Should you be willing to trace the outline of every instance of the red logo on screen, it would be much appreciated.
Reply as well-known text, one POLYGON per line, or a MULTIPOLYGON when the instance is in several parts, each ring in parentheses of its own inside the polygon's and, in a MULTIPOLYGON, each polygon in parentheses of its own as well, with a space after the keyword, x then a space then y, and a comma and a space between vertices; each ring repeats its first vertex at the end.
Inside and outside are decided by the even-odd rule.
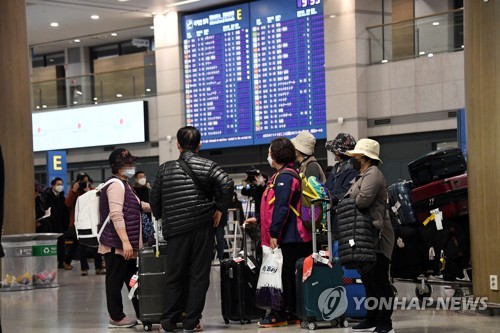
POLYGON ((77 128, 80 129, 81 127, 81 123, 78 123, 77 128))
POLYGON ((120 123, 122 126, 124 121, 122 117, 119 122, 120 122, 120 123))

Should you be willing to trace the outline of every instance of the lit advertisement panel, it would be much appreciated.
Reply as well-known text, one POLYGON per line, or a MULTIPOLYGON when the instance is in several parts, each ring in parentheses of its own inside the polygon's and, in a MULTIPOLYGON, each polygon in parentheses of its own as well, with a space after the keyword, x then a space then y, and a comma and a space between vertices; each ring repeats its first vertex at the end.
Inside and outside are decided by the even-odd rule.
POLYGON ((143 101, 135 101, 133 102, 76 108, 54 111, 36 112, 32 113, 33 147, 34 152, 42 151, 111 145, 141 142, 148 141, 147 120, 147 103, 143 101))

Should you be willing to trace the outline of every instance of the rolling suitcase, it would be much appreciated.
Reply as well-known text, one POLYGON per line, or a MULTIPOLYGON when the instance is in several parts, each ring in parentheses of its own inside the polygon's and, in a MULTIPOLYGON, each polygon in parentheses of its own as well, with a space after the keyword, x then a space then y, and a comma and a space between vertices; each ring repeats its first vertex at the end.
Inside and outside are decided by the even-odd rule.
POLYGON ((412 190, 411 195, 413 208, 417 215, 418 221, 423 222, 431 215, 430 211, 437 208, 441 210, 444 218, 451 218, 468 214, 468 201, 467 178, 467 174, 436 181, 412 190))
POLYGON ((389 208, 389 214, 391 214, 391 220, 397 220, 398 224, 405 225, 410 225, 416 223, 417 219, 412 207, 410 194, 415 185, 410 181, 403 181, 392 184, 388 188, 390 210, 389 208))
POLYGON ((138 286, 137 295, 139 302, 140 319, 142 322, 145 331, 151 331, 153 324, 159 323, 163 312, 163 288, 166 276, 166 243, 160 243, 159 239, 163 240, 159 233, 158 221, 152 216, 153 223, 155 230, 155 237, 157 241, 155 246, 142 248, 139 252, 137 263, 138 267, 138 286))
MULTIPOLYGON (((334 327, 338 326, 347 327, 348 325, 344 315, 348 302, 343 282, 343 270, 338 258, 330 254, 328 260, 324 262, 325 258, 320 258, 316 246, 316 232, 314 229, 312 235, 313 253, 312 257, 299 259, 296 263, 296 302, 297 306, 296 313, 301 320, 301 327, 313 330, 318 327, 317 322, 328 322, 334 327), (313 257, 312 270, 309 276, 304 281, 304 267, 313 257)), ((328 244, 328 248, 333 254, 330 214, 327 214, 328 244)), ((315 208, 312 209, 313 214, 312 219, 315 220, 315 208)))
POLYGON ((247 257, 246 234, 244 225, 242 228, 244 259, 233 258, 221 261, 220 269, 221 279, 221 310, 224 321, 227 325, 231 321, 239 321, 243 324, 252 320, 262 318, 266 311, 255 306, 256 292, 256 288, 258 280, 259 269, 256 259, 251 260, 247 257))
POLYGON ((465 159, 461 149, 457 148, 452 148, 444 150, 434 151, 419 158, 409 163, 408 168, 409 172, 414 184, 418 187, 430 183, 439 179, 443 179, 462 174, 467 170, 467 167, 465 159))

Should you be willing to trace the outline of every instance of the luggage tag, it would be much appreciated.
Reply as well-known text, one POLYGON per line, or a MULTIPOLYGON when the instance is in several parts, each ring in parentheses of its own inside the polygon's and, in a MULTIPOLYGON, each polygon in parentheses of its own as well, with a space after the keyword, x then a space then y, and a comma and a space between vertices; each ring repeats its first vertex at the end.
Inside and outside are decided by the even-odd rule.
POLYGON ((247 257, 247 266, 252 270, 256 268, 255 264, 251 261, 249 257, 247 257))
POLYGON ((322 257, 319 253, 313 253, 312 255, 313 261, 317 263, 321 263, 329 266, 332 267, 331 262, 326 258, 322 257))
POLYGON ((401 204, 398 200, 391 208, 394 214, 397 215, 398 215, 398 211, 401 206, 401 204))
POLYGON ((399 248, 403 248, 405 245, 401 237, 398 237, 397 241, 397 245, 399 248))
POLYGON ((354 239, 350 239, 349 242, 350 247, 352 247, 356 244, 355 243, 354 239))
POLYGON ((432 210, 429 212, 434 215, 434 219, 436 224, 436 229, 439 230, 443 230, 443 226, 442 222, 443 218, 442 211, 439 210, 439 208, 432 210))
POLYGON ((138 277, 137 273, 133 275, 129 282, 129 286, 131 287, 130 291, 128 295, 129 301, 130 299, 131 301, 134 296, 135 292, 138 288, 139 285, 138 282, 139 275, 138 277))

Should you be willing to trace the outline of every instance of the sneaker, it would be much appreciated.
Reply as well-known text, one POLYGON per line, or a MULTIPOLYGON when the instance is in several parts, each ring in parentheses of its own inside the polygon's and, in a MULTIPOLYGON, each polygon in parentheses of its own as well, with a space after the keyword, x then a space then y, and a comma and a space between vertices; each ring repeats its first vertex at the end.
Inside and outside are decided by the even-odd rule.
POLYGON ((96 275, 104 275, 106 274, 106 270, 102 268, 98 268, 97 270, 96 268, 96 275))
POLYGON ((108 327, 111 328, 125 328, 132 327, 136 325, 137 325, 137 321, 132 319, 127 318, 129 317, 125 317, 119 321, 115 321, 110 318, 109 321, 108 327))
POLYGON ((287 323, 289 326, 293 326, 300 325, 300 319, 296 316, 290 313, 287 313, 286 319, 287 317, 287 323))
POLYGON ((88 276, 88 270, 82 270, 81 275, 82 276, 88 276))
POLYGON ((265 317, 265 318, 258 322, 258 326, 262 328, 266 328, 277 327, 287 326, 288 324, 287 319, 283 318, 276 314, 270 314, 265 317))
POLYGON ((198 332, 203 331, 203 329, 201 325, 202 324, 197 324, 197 326, 193 329, 185 329, 182 331, 186 333, 189 332, 198 332))
POLYGON ((352 327, 352 332, 374 332, 376 328, 376 325, 365 321, 363 321, 358 324, 352 327))
POLYGON ((72 270, 73 268, 74 267, 70 264, 64 262, 63 265, 64 269, 67 270, 72 270))
POLYGON ((395 333, 394 328, 393 330, 392 325, 388 324, 383 324, 385 325, 377 325, 377 326, 373 332, 376 333, 395 333))

